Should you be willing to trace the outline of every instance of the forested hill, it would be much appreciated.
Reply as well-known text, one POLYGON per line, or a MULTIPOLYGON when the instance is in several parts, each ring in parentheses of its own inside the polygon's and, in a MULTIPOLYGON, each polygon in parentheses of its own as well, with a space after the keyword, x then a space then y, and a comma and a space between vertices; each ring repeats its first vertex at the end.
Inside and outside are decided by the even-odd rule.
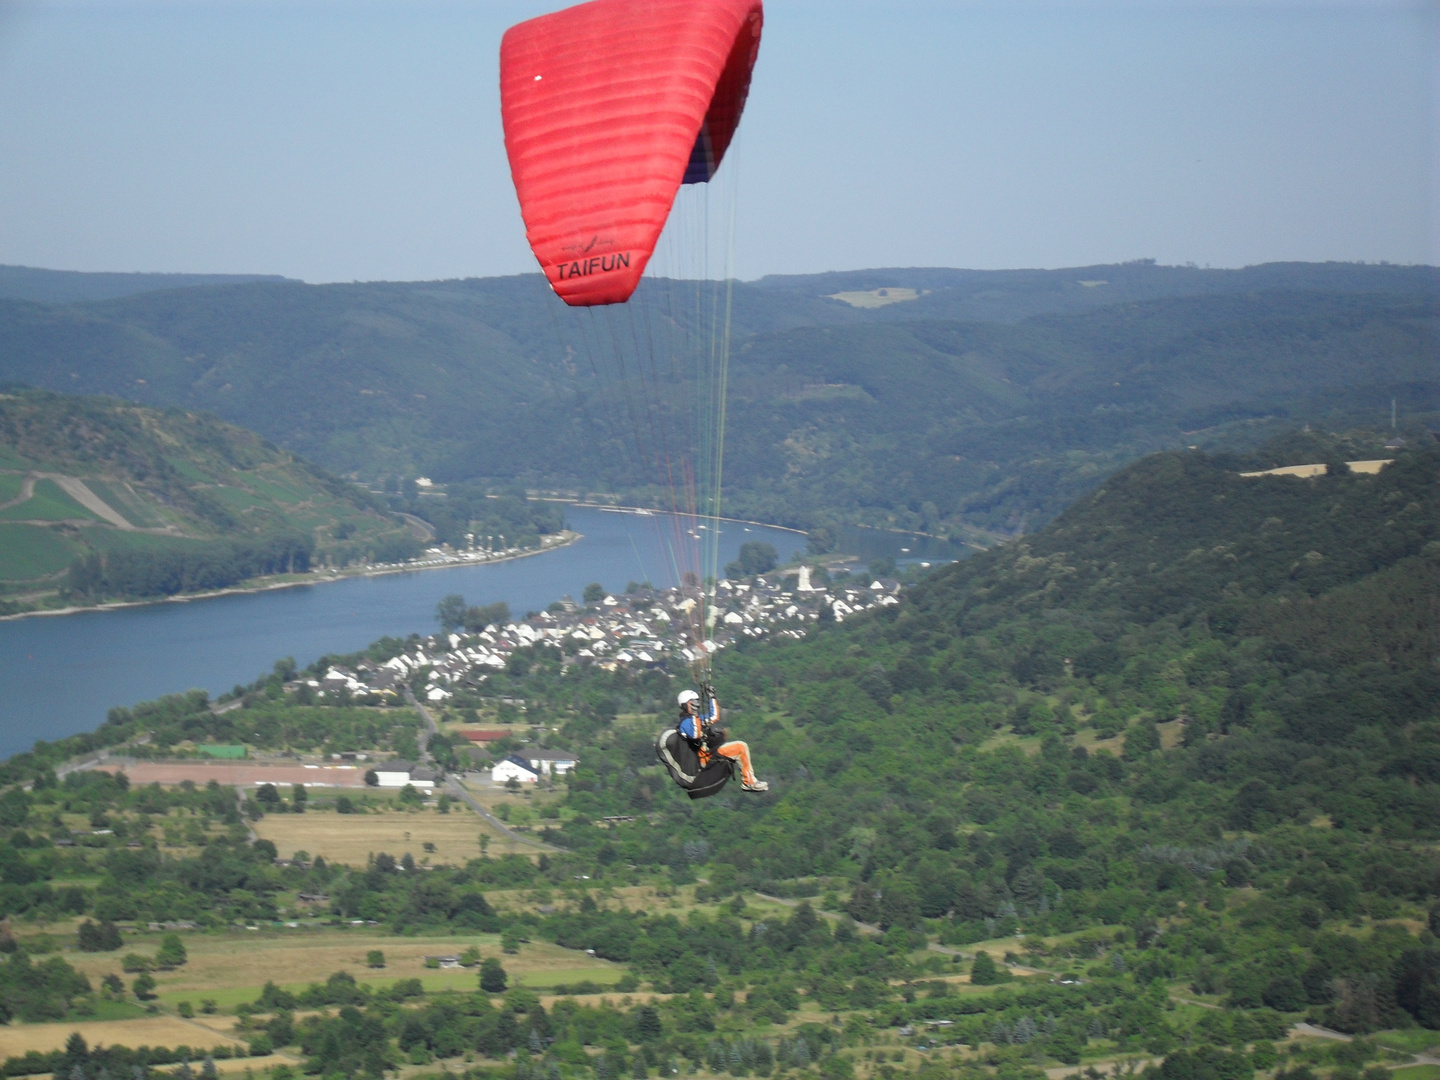
POLYGON ((1440 951, 1397 992, 1396 958, 1425 944, 1415 937, 1440 883, 1440 541, 1440 449, 1420 446, 1374 476, 1240 478, 1237 461, 1184 452, 1156 455, 1118 473, 1042 531, 931 575, 898 606, 821 629, 804 640, 745 645, 721 655, 716 681, 734 733, 747 739, 774 791, 764 799, 738 793, 695 805, 676 797, 666 778, 634 773, 650 752, 640 732, 573 779, 571 803, 588 815, 659 811, 659 825, 617 837, 573 822, 558 841, 592 852, 608 841, 620 862, 660 858, 670 838, 702 835, 740 880, 772 892, 833 888, 857 920, 924 928, 955 945, 996 938, 1022 927, 1042 966, 1061 972, 1117 941, 1125 943, 1124 965, 1239 1008, 1273 1007, 1361 1031, 1398 1023, 1422 985, 1440 985, 1440 951))
MULTIPOLYGON (((882 270, 783 278, 736 284, 725 480, 730 512, 800 528, 855 521, 990 539, 1042 524, 1112 469, 1160 448, 1251 444, 1280 427, 1308 420, 1333 429, 1376 421, 1396 398, 1403 418, 1420 428, 1436 418, 1437 384, 1433 360, 1440 272, 1426 267, 1288 263, 1221 272, 1140 263, 1049 271, 882 270)), ((647 279, 631 305, 587 314, 560 309, 538 275, 465 281, 326 285, 270 281, 173 289, 92 302, 62 304, 0 299, 0 377, 67 392, 116 394, 148 405, 208 410, 254 430, 329 469, 373 484, 410 477, 558 490, 620 491, 637 500, 658 498, 656 471, 635 446, 633 414, 667 397, 674 413, 651 418, 684 434, 695 394, 684 371, 647 383, 630 356, 622 379, 616 354, 696 329, 683 297, 695 287, 647 279)))
POLYGON ((5 612, 70 603, 168 594, 228 586, 260 575, 307 570, 314 561, 338 565, 358 559, 410 557, 421 548, 410 529, 360 490, 329 475, 250 432, 202 414, 139 407, 113 399, 71 396, 13 387, 0 394, 0 609, 5 612))
POLYGON ((83 272, 53 270, 23 266, 0 265, 0 297, 44 303, 66 303, 112 299, 146 292, 209 285, 237 284, 263 280, 276 281, 286 280, 277 275, 83 272))

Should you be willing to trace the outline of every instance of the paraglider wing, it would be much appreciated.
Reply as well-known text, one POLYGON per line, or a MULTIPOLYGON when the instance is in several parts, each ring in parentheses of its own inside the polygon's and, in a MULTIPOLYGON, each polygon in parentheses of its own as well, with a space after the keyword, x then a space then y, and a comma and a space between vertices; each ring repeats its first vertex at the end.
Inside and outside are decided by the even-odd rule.
POLYGON ((506 148, 530 245, 556 293, 573 307, 617 303, 628 300, 642 276, 681 183, 706 182, 714 175, 740 121, 759 44, 763 16, 761 0, 596 0, 516 25, 506 32, 501 47, 501 99, 506 148))

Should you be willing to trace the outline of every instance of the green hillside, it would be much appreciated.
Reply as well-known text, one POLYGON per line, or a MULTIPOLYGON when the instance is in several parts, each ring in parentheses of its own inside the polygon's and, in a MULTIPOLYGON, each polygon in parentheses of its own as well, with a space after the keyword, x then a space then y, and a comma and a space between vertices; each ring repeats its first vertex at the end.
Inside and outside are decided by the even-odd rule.
POLYGON ((1302 1014, 1355 1031, 1403 1021, 1392 996, 1364 998, 1360 982, 1388 977, 1440 900, 1440 665, 1440 448, 1422 443, 1376 475, 1246 478, 1238 474, 1293 455, 1339 461, 1356 445, 1298 433, 1243 458, 1184 452, 1155 455, 1115 474, 1043 530, 929 575, 896 608, 820 628, 804 640, 742 644, 719 655, 716 681, 736 735, 748 739, 775 791, 765 800, 736 793, 708 803, 687 803, 652 762, 655 718, 612 719, 668 706, 676 684, 660 673, 563 678, 544 650, 490 677, 487 692, 523 695, 533 716, 569 718, 564 734, 584 757, 567 802, 578 815, 549 838, 602 865, 684 865, 680 847, 701 841, 718 862, 711 878, 786 896, 835 892, 843 909, 862 921, 921 930, 942 945, 967 947, 1023 930, 1031 957, 1050 971, 1092 972, 1097 955, 1120 951, 1140 990, 1154 979, 1208 1003, 1302 1014), (625 813, 646 816, 632 828, 596 828, 587 822, 625 813))
MULTIPOLYGON (((620 836, 575 821, 552 837, 576 851, 635 864, 667 859, 670 845, 702 837, 725 870, 718 878, 785 896, 832 891, 857 920, 924 932, 940 944, 967 947, 1025 932, 1006 947, 1050 971, 1110 984, 1106 995, 1137 993, 1162 1006, 1168 993, 1233 1010, 1219 1028, 1241 1024, 1240 1012, 1269 1009, 1356 1032, 1423 1021, 1440 1029, 1440 948, 1423 928, 1440 922, 1440 449, 1421 446, 1376 475, 1245 479, 1237 471, 1263 462, 1180 452, 1153 456, 1112 476, 1044 530, 930 575, 897 607, 821 629, 803 641, 744 645, 721 655, 716 681, 736 735, 748 740, 776 790, 765 800, 736 793, 711 805, 686 803, 648 763, 647 725, 615 730, 603 760, 589 759, 571 784, 570 803, 586 818, 647 811, 653 820, 620 836)), ((1223 1037, 1186 1032, 1193 1020, 1154 1012, 1135 1029, 1135 1046, 1156 1052, 1223 1037)), ((610 685, 622 713, 657 690, 642 681, 610 685)), ((544 698, 544 679, 521 685, 533 711, 544 698)), ((928 1000, 908 1015, 940 1016, 948 1005, 928 1000)))
MULTIPOLYGON (((1166 447, 1252 445, 1277 430, 1305 420, 1334 429, 1378 421, 1394 398, 1414 431, 1436 418, 1435 335, 1440 276, 1433 268, 1289 263, 1223 272, 1137 263, 1052 271, 874 270, 737 283, 725 474, 727 506, 736 514, 804 528, 855 522, 987 538, 1034 529, 1119 465, 1166 447)), ((62 391, 116 394, 145 404, 212 411, 338 473, 374 484, 423 474, 450 483, 623 493, 637 500, 659 499, 656 465, 637 452, 633 412, 667 396, 674 407, 652 419, 684 433, 687 374, 644 379, 634 357, 694 323, 676 282, 646 281, 633 305, 586 314, 559 309, 538 275, 484 280, 313 286, 272 281, 155 291, 98 302, 52 304, 0 299, 0 376, 62 391)))
MULTIPOLYGON (((325 657, 301 674, 287 661, 236 694, 237 708, 217 717, 200 691, 114 711, 99 732, 38 746, 0 769, 2 895, 23 934, 6 973, 57 939, 37 932, 76 912, 103 920, 76 934, 82 948, 120 949, 109 920, 192 919, 191 952, 233 947, 239 924, 347 941, 368 921, 390 953, 446 933, 480 967, 480 982, 364 984, 350 974, 217 993, 253 1047, 297 1047, 308 1074, 352 1076, 437 1061, 492 1080, 594 1080, 689 1075, 837 1080, 1026 1080, 1137 1075, 1153 1080, 1381 1080, 1440 1041, 1440 447, 1429 441, 1403 450, 1378 474, 1350 474, 1341 463, 1356 445, 1298 431, 1245 457, 1168 451, 1114 473, 1042 530, 929 575, 892 606, 814 623, 803 638, 751 639, 718 653, 715 680, 732 734, 748 741, 772 791, 689 802, 654 761, 653 735, 687 677, 653 668, 560 667, 560 649, 522 646, 486 678, 485 693, 523 701, 531 724, 512 727, 509 741, 575 751, 579 764, 550 790, 480 792, 512 826, 538 830, 545 853, 420 862, 412 851, 374 852, 362 867, 250 842, 234 797, 221 787, 164 790, 95 773, 52 774, 64 757, 149 733, 152 745, 250 738, 294 747, 402 744, 397 725, 340 697, 321 705, 305 680, 368 657, 325 657), (553 945, 614 963, 618 982, 510 983, 503 977, 553 945), (60 858, 48 848, 62 812, 108 826, 60 858), (1314 479, 1239 475, 1295 454, 1338 464, 1314 479), (196 824, 182 850, 172 812, 196 824)), ((302 812, 315 836, 369 814, 370 799, 297 787, 244 800, 251 820, 302 812)), ((97 1007, 57 957, 42 981, 17 981, 6 1000, 22 1020, 97 1007)), ((130 1064, 128 1057, 78 1049, 6 1063, 12 1073, 130 1064)), ((429 807, 413 789, 398 796, 418 832, 453 809, 446 794, 429 807)), ((369 661, 446 644, 416 638, 376 642, 369 661)), ((109 984, 113 1002, 132 1005, 124 985, 109 984)))
POLYGON ((144 408, 111 399, 68 396, 14 387, 0 396, 0 602, 7 612, 72 603, 167 594, 229 586, 257 576, 304 571, 317 564, 342 564, 361 558, 405 557, 419 548, 410 530, 355 488, 329 476, 252 433, 201 414, 144 408))

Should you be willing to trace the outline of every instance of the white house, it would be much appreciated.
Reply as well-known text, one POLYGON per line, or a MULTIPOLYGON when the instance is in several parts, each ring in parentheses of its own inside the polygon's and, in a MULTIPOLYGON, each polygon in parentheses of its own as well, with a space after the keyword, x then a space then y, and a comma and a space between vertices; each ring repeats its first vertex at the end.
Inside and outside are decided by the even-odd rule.
POLYGON ((529 750, 524 752, 523 756, 533 770, 542 775, 552 774, 557 776, 566 774, 578 765, 578 759, 574 754, 562 751, 529 750))
POLYGON ((418 789, 428 791, 435 788, 436 775, 430 769, 416 766, 409 762, 393 761, 377 765, 375 769, 379 788, 402 788, 407 785, 411 785, 418 789))
POLYGON ((541 777, 538 769, 532 767, 529 762, 517 756, 513 755, 499 762, 493 767, 491 775, 492 781, 496 783, 507 783, 511 778, 521 783, 537 783, 541 777))

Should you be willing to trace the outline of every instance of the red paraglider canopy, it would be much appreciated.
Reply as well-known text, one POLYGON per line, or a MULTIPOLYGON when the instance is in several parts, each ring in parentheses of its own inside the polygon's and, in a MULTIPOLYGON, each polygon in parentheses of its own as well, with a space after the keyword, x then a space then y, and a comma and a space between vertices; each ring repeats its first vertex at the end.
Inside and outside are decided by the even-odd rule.
POLYGON ((763 17, 761 0, 597 0, 521 23, 506 31, 501 48, 501 98, 506 147, 530 245, 556 293, 572 306, 624 303, 637 287, 681 183, 707 182, 717 169, 740 121, 759 44, 763 17))

